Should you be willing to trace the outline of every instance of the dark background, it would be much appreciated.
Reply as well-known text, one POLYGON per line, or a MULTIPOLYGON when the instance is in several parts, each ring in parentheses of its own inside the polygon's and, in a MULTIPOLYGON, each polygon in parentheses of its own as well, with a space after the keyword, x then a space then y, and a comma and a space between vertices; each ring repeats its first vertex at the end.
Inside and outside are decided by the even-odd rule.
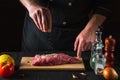
MULTIPOLYGON (((21 45, 22 31, 24 19, 25 13, 25 9, 19 1, 20 0, 0 0, 0 52, 3 51, 20 51, 21 45)), ((120 8, 119 10, 120 6, 120 0, 113 0, 116 2, 112 2, 112 6, 111 7, 113 11, 112 19, 108 21, 104 24, 103 33, 103 44, 104 42, 105 37, 110 36, 108 35, 112 35, 116 40, 116 47, 115 49, 116 53, 120 53, 120 33, 119 29, 120 25, 119 26, 120 21, 119 18, 120 20, 120 8)))

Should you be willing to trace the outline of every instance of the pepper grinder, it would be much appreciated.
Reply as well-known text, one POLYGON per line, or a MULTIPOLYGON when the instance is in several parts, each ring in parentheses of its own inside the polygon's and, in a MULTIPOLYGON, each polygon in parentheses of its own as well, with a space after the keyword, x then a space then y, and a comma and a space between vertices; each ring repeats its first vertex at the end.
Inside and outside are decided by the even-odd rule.
POLYGON ((104 51, 105 49, 105 54, 104 54, 106 58, 106 67, 110 66, 111 68, 113 66, 114 62, 114 55, 115 45, 116 41, 115 40, 112 36, 111 34, 110 36, 105 38, 105 46, 104 51))

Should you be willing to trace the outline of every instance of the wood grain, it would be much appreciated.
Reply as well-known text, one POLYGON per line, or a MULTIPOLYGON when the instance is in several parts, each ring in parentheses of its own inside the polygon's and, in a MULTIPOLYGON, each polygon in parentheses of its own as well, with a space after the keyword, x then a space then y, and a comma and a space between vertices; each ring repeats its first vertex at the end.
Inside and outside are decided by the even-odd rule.
POLYGON ((22 57, 20 64, 20 65, 19 69, 22 70, 85 70, 84 64, 82 58, 78 59, 82 62, 81 63, 73 64, 66 64, 62 65, 48 66, 33 66, 31 65, 31 61, 33 57, 22 57))

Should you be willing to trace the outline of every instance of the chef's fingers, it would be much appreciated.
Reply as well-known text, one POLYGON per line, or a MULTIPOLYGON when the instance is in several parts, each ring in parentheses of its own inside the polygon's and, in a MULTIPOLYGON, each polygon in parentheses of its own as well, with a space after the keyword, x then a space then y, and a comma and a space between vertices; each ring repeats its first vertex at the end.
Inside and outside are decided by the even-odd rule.
POLYGON ((82 46, 81 42, 79 42, 77 50, 77 57, 80 57, 81 55, 83 44, 82 46))
POLYGON ((38 18, 36 14, 32 17, 32 19, 38 28, 39 29, 41 29, 41 26, 39 24, 38 18))
POLYGON ((85 51, 87 49, 87 45, 86 42, 82 42, 82 48, 81 46, 82 49, 80 50, 85 51))
POLYGON ((80 38, 76 38, 74 45, 74 51, 77 51, 77 56, 79 59, 82 49, 80 48, 81 44, 81 43, 79 39, 80 38))
POLYGON ((87 50, 87 51, 91 49, 92 45, 92 42, 89 42, 86 50, 87 50))
POLYGON ((46 32, 47 28, 47 18, 45 14, 43 16, 42 22, 43 28, 43 32, 46 32))
POLYGON ((79 43, 79 39, 77 37, 74 43, 74 51, 76 51, 79 43))
POLYGON ((77 53, 78 57, 80 57, 82 52, 83 50, 84 52, 84 47, 85 43, 83 39, 81 39, 80 41, 79 39, 79 44, 77 49, 77 53))
POLYGON ((38 28, 42 31, 42 17, 41 12, 38 11, 37 16, 38 27, 39 26, 38 28))
POLYGON ((50 24, 49 26, 50 22, 49 17, 50 17, 49 13, 49 9, 45 8, 44 11, 44 24, 45 22, 44 27, 45 31, 47 31, 48 33, 49 28, 50 24))
POLYGON ((47 19, 46 17, 47 21, 47 28, 48 32, 51 32, 52 24, 52 17, 49 9, 47 9, 47 14, 46 12, 47 19))
POLYGON ((42 9, 41 12, 41 28, 44 33, 45 27, 45 18, 44 9, 42 9))
POLYGON ((92 42, 85 42, 83 46, 83 47, 82 51, 86 51, 90 50, 92 44, 90 43, 92 42))

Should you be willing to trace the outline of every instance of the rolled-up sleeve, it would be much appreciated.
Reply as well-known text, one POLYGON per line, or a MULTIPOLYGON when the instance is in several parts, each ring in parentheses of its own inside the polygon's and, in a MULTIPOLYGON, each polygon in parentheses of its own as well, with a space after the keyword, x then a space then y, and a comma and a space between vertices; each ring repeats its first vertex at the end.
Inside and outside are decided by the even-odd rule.
POLYGON ((95 0, 95 4, 94 11, 95 14, 100 14, 105 16, 109 18, 112 16, 112 10, 111 6, 112 6, 111 0, 95 0))

